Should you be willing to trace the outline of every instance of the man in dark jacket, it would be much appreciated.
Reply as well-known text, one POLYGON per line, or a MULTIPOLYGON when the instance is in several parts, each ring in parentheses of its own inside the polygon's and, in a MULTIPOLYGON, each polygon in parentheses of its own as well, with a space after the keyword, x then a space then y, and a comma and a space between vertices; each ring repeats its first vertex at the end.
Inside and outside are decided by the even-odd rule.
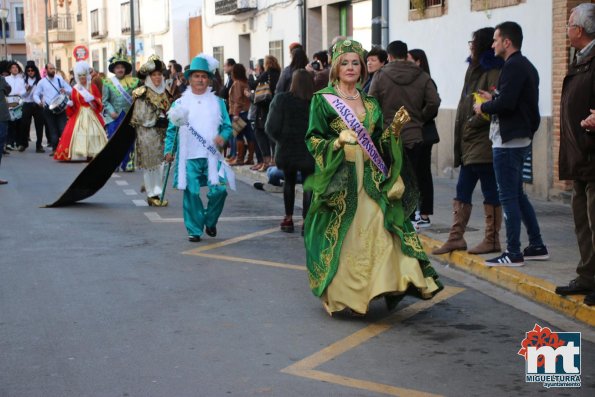
POLYGON ((490 101, 474 105, 474 109, 477 114, 486 113, 492 116, 490 132, 493 154, 493 164, 506 226, 507 251, 497 257, 486 261, 487 266, 524 266, 524 260, 544 260, 549 258, 549 254, 543 242, 534 209, 523 190, 522 170, 524 161, 531 147, 532 138, 540 123, 538 103, 539 93, 538 89, 539 79, 537 71, 530 61, 520 53, 523 37, 521 28, 516 22, 505 22, 495 27, 493 46, 495 54, 505 60, 498 82, 496 95, 481 91, 482 96, 490 101), (520 252, 520 232, 521 218, 529 236, 529 246, 520 252))
POLYGON ((578 276, 566 286, 557 287, 555 292, 561 295, 587 294, 583 302, 588 305, 595 305, 595 134, 580 124, 591 114, 590 109, 595 108, 595 4, 584 3, 573 9, 568 21, 567 32, 571 46, 577 50, 576 58, 571 65, 563 83, 560 110, 560 137, 559 176, 561 180, 573 180, 572 207, 576 234, 581 258, 577 268, 578 276))
MULTIPOLYGON (((432 197, 433 193, 433 183, 429 169, 431 161, 431 145, 425 145, 423 141, 422 130, 424 123, 435 118, 441 101, 436 86, 429 75, 414 63, 408 61, 408 51, 407 44, 400 41, 394 41, 389 44, 387 48, 389 63, 375 73, 370 86, 369 94, 378 100, 382 110, 385 130, 390 124, 396 113, 403 105, 412 119, 402 129, 401 136, 404 147, 404 151, 416 175, 420 193, 427 198, 432 197)), ((432 215, 432 201, 428 199, 421 200, 419 209, 422 215, 432 215)))

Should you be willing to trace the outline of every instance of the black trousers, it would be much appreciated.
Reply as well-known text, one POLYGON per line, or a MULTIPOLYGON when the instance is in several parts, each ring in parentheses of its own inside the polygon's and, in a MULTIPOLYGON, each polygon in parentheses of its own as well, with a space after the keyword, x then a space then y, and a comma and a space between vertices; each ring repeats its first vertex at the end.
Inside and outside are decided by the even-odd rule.
MULTIPOLYGON (((297 181, 297 173, 300 172, 303 181, 314 172, 314 168, 301 168, 287 167, 283 169, 284 177, 283 192, 285 208, 285 214, 288 216, 293 216, 295 201, 295 188, 297 181)), ((305 218, 307 214, 310 204, 312 195, 311 191, 303 193, 302 213, 302 217, 305 218)))
POLYGON ((7 127, 8 125, 7 134, 6 145, 15 146, 17 145, 17 138, 21 133, 21 119, 19 119, 12 121, 14 120, 7 121, 7 127))
POLYGON ((67 120, 65 112, 59 114, 55 114, 48 109, 43 107, 43 113, 45 124, 47 130, 46 134, 50 137, 50 144, 54 150, 57 148, 58 142, 64 129, 67 120))
POLYGON ((263 157, 272 157, 274 150, 274 142, 269 138, 264 129, 260 128, 256 128, 255 131, 256 140, 263 157))
MULTIPOLYGON (((31 102, 23 104, 23 115, 21 121, 21 136, 17 138, 17 144, 27 147, 28 145, 29 136, 31 121, 33 118, 36 134, 36 148, 42 148, 42 143, 44 127, 44 120, 42 108, 35 103, 31 102)), ((46 139, 50 145, 50 137, 46 130, 46 139)))
POLYGON ((429 215, 433 214, 433 205, 434 197, 433 180, 431 170, 431 159, 432 145, 423 143, 418 143, 410 148, 404 148, 404 152, 407 157, 408 158, 416 176, 420 193, 420 202, 418 206, 419 208, 420 214, 429 215))

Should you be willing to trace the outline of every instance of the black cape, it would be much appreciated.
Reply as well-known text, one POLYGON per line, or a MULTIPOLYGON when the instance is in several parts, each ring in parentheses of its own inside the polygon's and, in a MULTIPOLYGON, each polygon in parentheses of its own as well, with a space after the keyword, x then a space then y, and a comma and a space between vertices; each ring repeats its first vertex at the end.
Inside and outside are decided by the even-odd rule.
POLYGON ((129 124, 132 114, 133 104, 120 124, 115 132, 106 145, 82 171, 60 198, 53 203, 45 206, 47 208, 68 206, 92 196, 101 189, 110 178, 112 174, 123 160, 126 154, 135 140, 135 129, 129 124))

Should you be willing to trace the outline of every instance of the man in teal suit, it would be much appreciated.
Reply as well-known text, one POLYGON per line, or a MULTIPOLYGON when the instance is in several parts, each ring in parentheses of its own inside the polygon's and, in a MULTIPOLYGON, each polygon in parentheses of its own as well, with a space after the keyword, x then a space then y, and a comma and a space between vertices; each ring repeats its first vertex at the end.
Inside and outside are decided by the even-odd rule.
POLYGON ((216 96, 209 85, 219 62, 210 56, 201 54, 193 59, 189 68, 184 74, 189 83, 189 87, 180 98, 173 103, 169 115, 169 123, 166 135, 164 155, 166 163, 176 160, 174 171, 174 187, 184 191, 183 201, 184 221, 190 242, 199 242, 204 231, 213 238, 217 233, 216 225, 223 208, 227 193, 225 184, 230 176, 231 171, 218 150, 232 135, 232 129, 229 117, 224 101, 216 96), (200 187, 208 186, 207 205, 205 209, 200 196, 200 187))

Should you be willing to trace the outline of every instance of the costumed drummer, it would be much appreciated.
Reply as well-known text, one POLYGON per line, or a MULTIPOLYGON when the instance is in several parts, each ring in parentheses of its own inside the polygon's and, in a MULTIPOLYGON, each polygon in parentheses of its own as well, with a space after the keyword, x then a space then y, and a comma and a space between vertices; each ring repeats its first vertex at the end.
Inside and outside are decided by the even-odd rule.
MULTIPOLYGON (((167 163, 177 159, 174 169, 174 187, 184 191, 183 201, 184 221, 190 242, 199 242, 204 231, 213 238, 217 233, 216 225, 223 208, 227 194, 225 182, 233 176, 230 168, 225 162, 218 150, 232 135, 232 129, 228 113, 224 101, 216 96, 209 85, 218 64, 214 58, 203 53, 192 60, 190 67, 185 73, 189 86, 179 99, 175 101, 169 113, 169 124, 165 144, 165 159, 167 163), (205 209, 200 197, 200 186, 208 186, 207 198, 208 202, 205 209)), ((230 186, 234 187, 230 179, 230 186)))
POLYGON ((46 129, 46 134, 51 138, 49 143, 53 149, 49 156, 54 156, 58 143, 59 139, 66 124, 67 119, 65 111, 68 100, 72 90, 71 86, 60 76, 56 74, 56 68, 52 63, 48 63, 45 67, 47 75, 38 84, 33 96, 34 101, 43 108, 43 113, 46 129), (48 106, 58 100, 62 106, 58 106, 52 111, 48 106))
POLYGON ((305 188, 313 190, 313 199, 305 223, 305 241, 310 288, 321 299, 328 314, 346 309, 358 314, 365 314, 372 299, 383 297, 391 310, 405 294, 413 294, 425 299, 430 298, 442 288, 435 271, 431 266, 408 216, 415 210, 418 195, 404 172, 403 149, 399 134, 401 127, 408 119, 405 111, 399 111, 388 128, 383 131, 382 112, 377 100, 356 87, 365 81, 366 72, 362 45, 354 40, 343 40, 333 46, 332 65, 330 76, 331 85, 315 94, 311 103, 309 128, 306 137, 306 143, 315 160, 315 173, 307 182, 305 188))
MULTIPOLYGON (((104 109, 104 117, 106 124, 107 138, 111 138, 125 117, 133 102, 132 91, 138 87, 140 81, 138 78, 130 76, 133 67, 120 49, 120 52, 112 57, 108 68, 110 72, 115 75, 110 78, 103 79, 102 97, 104 109)), ((132 146, 126 155, 119 168, 124 171, 130 172, 134 170, 134 146, 132 146)))
POLYGON ((152 55, 147 62, 139 70, 139 74, 144 80, 144 85, 134 90, 133 95, 134 100, 130 125, 136 129, 136 164, 139 169, 143 170, 144 188, 146 192, 148 204, 152 206, 167 206, 167 200, 161 202, 160 198, 163 186, 163 155, 165 134, 167 127, 167 112, 170 108, 171 98, 166 91, 163 76, 165 65, 156 55, 152 55))

